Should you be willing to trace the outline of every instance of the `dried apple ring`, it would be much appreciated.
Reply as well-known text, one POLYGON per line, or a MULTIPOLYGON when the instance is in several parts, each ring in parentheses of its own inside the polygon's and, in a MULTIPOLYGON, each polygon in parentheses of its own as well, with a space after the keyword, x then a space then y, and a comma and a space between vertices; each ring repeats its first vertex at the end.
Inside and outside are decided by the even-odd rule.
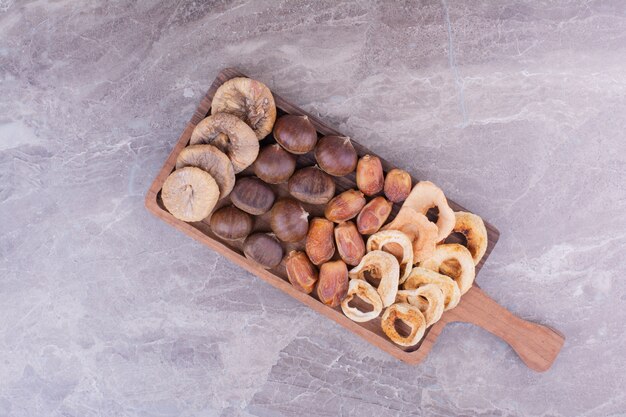
POLYGON ((435 271, 452 278, 458 285, 462 295, 466 293, 472 286, 475 276, 475 266, 471 254, 467 248, 458 244, 442 244, 437 246, 435 253, 431 258, 421 263, 420 266, 435 271))
POLYGON ((426 329, 426 321, 423 314, 418 308, 407 303, 400 303, 392 305, 386 309, 382 317, 381 325, 384 333, 396 344, 407 347, 417 344, 423 336, 426 329), (408 336, 401 336, 396 329, 395 324, 396 320, 399 320, 410 327, 411 330, 408 336))
POLYGON ((452 231, 454 227, 455 221, 454 211, 450 207, 442 190, 430 181, 420 181, 413 189, 403 204, 401 208, 409 207, 422 214, 426 215, 429 209, 436 207, 439 211, 437 223, 438 231, 437 241, 439 242, 445 239, 452 231))
POLYGON ((455 218, 456 220, 453 232, 464 234, 467 242, 466 246, 471 254, 475 265, 478 264, 486 252, 488 240, 487 231, 482 218, 472 213, 464 212, 455 212, 455 218))
POLYGON ((376 280, 381 280, 376 287, 385 308, 394 303, 399 283, 399 264, 396 258, 392 255, 384 251, 376 250, 368 253, 363 257, 358 265, 349 271, 350 278, 363 280, 367 281, 368 276, 376 280))
POLYGON ((397 230, 384 230, 371 235, 368 239, 366 246, 367 251, 382 250, 390 253, 395 256, 399 263, 400 269, 400 274, 399 283, 402 284, 408 277, 411 271, 413 263, 413 250, 411 241, 405 233, 397 230))
POLYGON ((444 310, 444 297, 442 289, 436 284, 426 284, 415 289, 409 290, 399 290, 396 298, 396 302, 407 303, 412 305, 418 307, 425 317, 427 327, 440 320, 444 310))
POLYGON ((426 216, 409 207, 402 207, 392 222, 381 229, 384 230, 398 230, 406 234, 412 240, 413 254, 413 263, 417 263, 430 257, 434 252, 438 237, 438 229, 436 225, 428 220, 426 216))
POLYGON ((174 217, 187 222, 192 222, 201 221, 209 215, 217 203, 219 196, 219 188, 216 182, 211 175, 199 168, 195 167, 185 167, 171 173, 165 181, 162 187, 161 194, 162 201, 166 208, 174 217))
POLYGON ((342 310, 347 317, 356 322, 366 322, 378 317, 382 310, 383 306, 381 298, 375 288, 366 281, 358 279, 350 280, 346 298, 342 299, 341 306, 342 310), (372 311, 364 312, 355 307, 348 306, 355 296, 359 296, 358 297, 372 306, 372 311))
POLYGON ((461 293, 458 284, 451 278, 445 275, 440 274, 432 270, 420 267, 415 267, 403 285, 403 289, 408 290, 415 289, 421 286, 431 284, 435 284, 442 290, 444 297, 444 311, 449 310, 457 306, 460 300, 461 293))

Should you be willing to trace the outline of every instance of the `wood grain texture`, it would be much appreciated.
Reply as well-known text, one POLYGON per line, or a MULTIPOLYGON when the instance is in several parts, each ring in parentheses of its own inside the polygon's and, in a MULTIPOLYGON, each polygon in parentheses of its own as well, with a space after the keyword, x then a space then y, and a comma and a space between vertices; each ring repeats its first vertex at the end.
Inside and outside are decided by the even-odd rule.
MULTIPOLYGON (((430 328, 420 343, 412 347, 404 348, 396 345, 386 338, 380 327, 380 318, 366 323, 356 323, 344 316, 339 307, 331 308, 321 303, 314 296, 301 293, 288 282, 283 264, 271 270, 266 270, 244 257, 241 250, 241 242, 222 241, 211 232, 206 218, 203 222, 189 223, 178 220, 165 210, 160 199, 160 191, 164 181, 173 170, 177 156, 187 144, 195 125, 209 114, 212 97, 219 86, 229 79, 245 75, 235 69, 229 68, 220 72, 196 110, 146 195, 145 204, 149 211, 162 220, 192 237, 269 283, 365 339, 370 343, 409 364, 418 364, 426 357, 445 325, 450 322, 459 321, 473 323, 482 327, 509 343, 530 368, 541 371, 550 367, 563 343, 563 338, 552 330, 520 319, 489 298, 476 286, 463 296, 460 304, 454 309, 445 313, 440 321, 430 328)), ((320 135, 344 135, 274 93, 279 116, 285 114, 307 115, 320 135)), ((476 268, 477 273, 488 258, 499 237, 499 231, 492 225, 485 221, 489 239, 486 254, 476 268)), ((338 193, 347 189, 356 188, 354 173, 344 177, 335 178, 338 193)), ((255 231, 269 231, 268 214, 255 218, 255 231)), ((314 154, 309 153, 298 157, 298 167, 315 165, 314 154)), ((302 204, 312 216, 323 216, 323 206, 302 204)), ((271 186, 279 197, 288 195, 286 185, 271 186)), ((373 153, 353 140, 353 144, 359 156, 373 153)), ((303 247, 304 242, 285 245, 285 252, 303 247)), ((381 157, 384 172, 396 167, 381 157)), ((448 200, 451 207, 456 211, 469 211, 452 201, 448 200)), ((262 146, 273 143, 272 135, 261 142, 262 146)), ((239 173, 238 177, 250 175, 249 169, 239 173)), ((227 198, 219 202, 219 207, 230 203, 227 198)), ((400 207, 396 204, 393 209, 391 219, 400 207)), ((456 241, 454 236, 446 241, 456 241)), ((413 178, 416 184, 420 178, 413 178)))

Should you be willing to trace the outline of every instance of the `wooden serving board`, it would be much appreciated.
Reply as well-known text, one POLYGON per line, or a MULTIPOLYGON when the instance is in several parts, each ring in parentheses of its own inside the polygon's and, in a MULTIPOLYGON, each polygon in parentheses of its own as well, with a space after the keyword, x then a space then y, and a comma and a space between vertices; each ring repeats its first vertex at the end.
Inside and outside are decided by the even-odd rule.
MULTIPOLYGON (((407 348, 396 345, 385 336, 381 329, 380 318, 364 323, 357 323, 344 316, 340 307, 332 308, 325 305, 312 295, 305 294, 297 290, 288 282, 283 264, 271 270, 267 270, 242 255, 241 242, 224 241, 212 233, 207 219, 201 222, 187 223, 175 218, 164 208, 160 196, 160 191, 165 180, 174 169, 177 156, 188 143, 192 132, 197 123, 210 114, 211 101, 217 88, 229 79, 245 75, 235 69, 229 68, 221 71, 200 103, 165 163, 148 191, 145 201, 147 209, 159 218, 204 244, 269 283, 365 339, 370 343, 409 364, 418 364, 424 359, 447 323, 454 322, 469 322, 482 327, 507 342, 529 367, 537 371, 545 371, 552 365, 564 342, 564 338, 552 329, 520 319, 498 304, 475 285, 463 296, 457 307, 444 313, 441 320, 428 329, 425 336, 417 345, 407 348)), ((278 116, 285 114, 307 115, 320 135, 344 135, 274 93, 278 116)), ((476 267, 477 273, 488 258, 498 240, 499 232, 494 226, 485 221, 488 234, 488 248, 482 260, 476 267)), ((356 188, 355 174, 339 178, 335 177, 337 194, 347 189, 356 188)), ((270 231, 267 214, 255 218, 255 231, 270 231)), ((315 160, 312 152, 298 157, 297 167, 315 165, 315 160)), ((323 206, 302 204, 312 216, 323 216, 323 206)), ((278 196, 288 195, 286 184, 272 186, 278 196)), ((359 157, 373 152, 353 141, 359 157)), ((285 245, 285 255, 289 250, 303 248, 303 241, 298 243, 285 245)), ((450 206, 456 211, 468 211, 448 198, 450 206)), ((387 172, 395 166, 381 158, 384 171, 387 172)), ((264 146, 275 141, 271 135, 260 143, 264 146)), ((221 206, 231 203, 226 197, 217 204, 221 206)), ((396 204, 389 219, 394 217, 400 206, 396 204)), ((249 168, 236 177, 251 175, 249 168)), ((446 241, 454 242, 458 240, 453 236, 446 241)), ((413 178, 414 185, 420 178, 413 178)))

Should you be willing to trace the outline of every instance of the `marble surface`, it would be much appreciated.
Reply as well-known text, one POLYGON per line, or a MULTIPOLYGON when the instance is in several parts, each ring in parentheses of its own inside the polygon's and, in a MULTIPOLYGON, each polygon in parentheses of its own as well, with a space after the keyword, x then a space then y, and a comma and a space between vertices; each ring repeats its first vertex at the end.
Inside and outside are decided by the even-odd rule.
POLYGON ((494 1, 450 0, 394 3, 390 2, 160 1, 124 2, 0 0, 0 416, 403 416, 407 415, 554 416, 626 416, 626 308, 626 137, 626 3, 622 1, 494 1), (449 325, 425 362, 416 368, 402 364, 151 216, 143 207, 143 196, 205 90, 222 67, 237 66, 395 163, 439 184, 450 197, 497 225, 502 238, 477 280, 487 293, 521 317, 554 326, 567 336, 566 346, 552 369, 542 375, 529 370, 506 344, 480 329, 464 324, 449 325))

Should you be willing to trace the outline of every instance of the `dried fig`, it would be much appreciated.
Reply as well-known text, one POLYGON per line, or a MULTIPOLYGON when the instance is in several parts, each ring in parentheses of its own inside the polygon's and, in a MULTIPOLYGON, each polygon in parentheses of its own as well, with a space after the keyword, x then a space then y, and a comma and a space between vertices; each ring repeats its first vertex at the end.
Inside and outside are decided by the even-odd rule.
POLYGON ((258 178, 250 177, 245 177, 239 179, 236 183, 231 194, 231 201, 235 206, 244 211, 253 215, 260 215, 265 213, 271 209, 275 199, 274 193, 269 186, 258 178))
POLYGON ((362 238, 353 222, 348 221, 338 224, 334 230, 336 245, 340 256, 347 265, 358 265, 365 254, 365 245, 362 238))
POLYGON ((209 215, 217 203, 219 196, 219 187, 211 175, 199 168, 193 167, 185 167, 171 173, 165 181, 161 191, 161 197, 166 209, 175 217, 186 222, 192 222, 201 221, 209 215))
POLYGON ((351 219, 357 215, 365 205, 366 201, 362 193, 357 190, 348 190, 334 197, 327 205, 324 212, 327 219, 337 223, 343 222, 351 219))
POLYGON ((304 154, 314 149, 317 142, 317 132, 307 116, 291 115, 284 115, 279 118, 274 125, 273 134, 277 142, 285 149, 291 153, 296 154, 304 154))
POLYGON ((209 173, 213 177, 217 184, 220 191, 220 200, 230 194, 235 184, 235 176, 234 169, 227 155, 212 145, 193 145, 185 148, 179 153, 176 162, 176 170, 188 166, 198 167, 209 173))
POLYGON ((282 260, 283 256, 283 250, 281 245, 277 239, 273 235, 266 233, 256 233, 247 237, 243 245, 243 252, 246 257, 256 262, 265 268, 269 269, 278 266, 282 260))
POLYGON ((210 221, 210 226, 212 231, 218 236, 223 239, 229 240, 233 240, 245 238, 251 231, 253 227, 253 220, 250 215, 233 206, 224 206, 212 214, 210 221))
POLYGON ((372 234, 377 232, 383 225, 391 213, 392 208, 392 204, 383 197, 380 196, 373 199, 365 205, 358 215, 356 222, 358 230, 361 234, 372 234))
POLYGON ((318 217, 311 220, 305 243, 305 250, 309 258, 315 265, 319 265, 330 260, 333 256, 335 252, 334 235, 334 226, 333 222, 323 218, 318 217))
POLYGON ((357 186, 365 195, 370 196, 374 195, 383 190, 384 182, 383 171, 381 161, 377 156, 366 155, 359 159, 356 170, 356 180, 357 186))
POLYGON ((313 204, 326 204, 333 196, 335 192, 335 184, 332 178, 327 174, 316 167, 306 167, 295 172, 289 180, 288 185, 289 193, 297 199, 303 202, 313 204))
POLYGON ((338 306, 345 297, 348 289, 348 272, 346 264, 340 260, 328 262, 321 265, 319 275, 319 279, 316 291, 319 299, 321 302, 332 307, 338 306))
POLYGON ((358 157, 349 137, 333 136, 323 136, 317 144, 315 148, 315 158, 320 168, 327 173, 334 176, 342 176, 347 175, 354 171, 356 167, 358 157))
POLYGON ((279 239, 285 242, 296 242, 304 239, 308 231, 308 214, 296 200, 290 199, 281 199, 275 203, 271 210, 270 217, 270 225, 272 230, 279 239))
POLYGON ((300 291, 308 294, 312 292, 318 279, 318 274, 316 269, 304 252, 298 251, 291 251, 285 260, 285 265, 288 278, 291 284, 300 291))
POLYGON ((268 184, 277 184, 287 182, 294 172, 296 167, 296 157, 282 148, 277 144, 272 144, 262 149, 253 165, 255 175, 268 184))
POLYGON ((406 171, 399 169, 393 169, 387 173, 384 183, 384 192, 389 201, 396 203, 402 202, 407 198, 411 191, 412 181, 411 176, 406 171))

